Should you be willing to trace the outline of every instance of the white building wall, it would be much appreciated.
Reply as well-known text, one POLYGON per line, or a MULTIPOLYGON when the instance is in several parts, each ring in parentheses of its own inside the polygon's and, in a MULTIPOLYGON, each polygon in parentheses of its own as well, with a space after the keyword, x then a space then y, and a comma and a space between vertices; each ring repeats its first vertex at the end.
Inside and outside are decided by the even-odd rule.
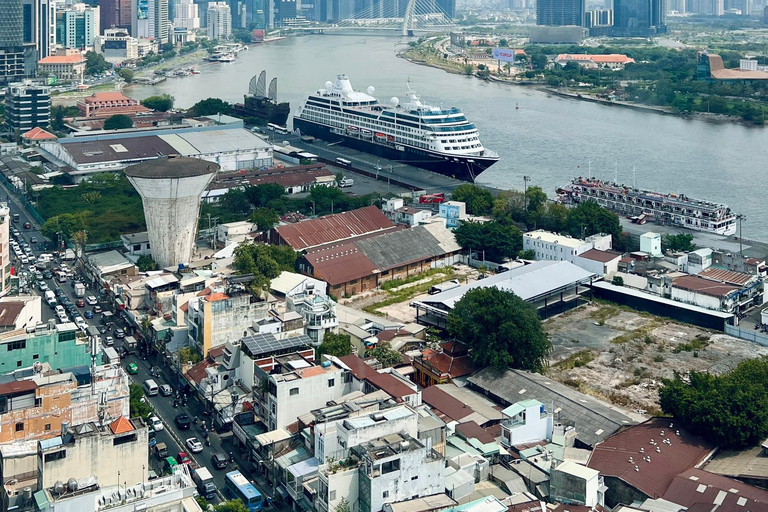
POLYGON ((11 218, 10 209, 6 203, 0 203, 0 296, 7 294, 10 289, 11 267, 11 262, 9 246, 9 242, 11 218))
POLYGON ((350 385, 344 382, 344 371, 334 366, 334 371, 329 371, 307 378, 298 378, 294 380, 278 382, 271 376, 277 387, 277 393, 276 398, 269 393, 269 430, 275 430, 286 426, 296 421, 297 417, 326 405, 328 401, 337 399, 349 392, 350 385), (293 389, 298 390, 292 394, 293 389))
MULTIPOLYGON (((523 251, 532 250, 536 253, 535 260, 556 261, 567 261, 575 264, 577 256, 593 248, 592 243, 567 237, 566 235, 556 235, 551 239, 542 239, 538 238, 539 232, 531 232, 523 234, 523 251), (569 243, 559 243, 567 240, 569 243)), ((548 237, 553 234, 548 233, 544 235, 548 237)))
MULTIPOLYGON (((539 406, 532 407, 525 409, 525 422, 508 429, 509 433, 508 444, 515 445, 539 441, 552 438, 553 428, 553 419, 551 414, 547 414, 543 417, 541 417, 539 406)), ((503 425, 507 422, 506 417, 501 424, 503 425)))
POLYGON ((640 251, 649 254, 654 257, 658 257, 662 255, 661 244, 661 235, 657 233, 649 232, 640 236, 640 251))
POLYGON ((400 455, 400 470, 396 471, 371 479, 370 512, 378 512, 382 510, 385 503, 394 503, 410 499, 416 496, 421 497, 445 492, 445 464, 444 459, 426 459, 426 447, 400 455))
POLYGON ((168 178, 148 179, 129 176, 128 179, 141 195, 153 258, 161 268, 188 263, 192 257, 201 201, 201 195, 215 175, 213 171, 209 174, 183 178, 168 178))
POLYGON ((198 5, 191 0, 183 0, 175 4, 175 10, 174 27, 185 28, 189 30, 200 29, 200 23, 198 5))
POLYGON ((318 510, 322 512, 334 512, 340 503, 342 498, 346 498, 349 503, 350 508, 350 512, 359 512, 359 475, 358 468, 354 468, 345 470, 340 470, 335 473, 329 472, 326 474, 321 470, 320 480, 326 480, 328 489, 328 496, 322 496, 318 495, 318 510))
POLYGON ((721 301, 719 298, 679 288, 678 288, 673 285, 671 288, 671 299, 713 310, 721 310, 721 301))

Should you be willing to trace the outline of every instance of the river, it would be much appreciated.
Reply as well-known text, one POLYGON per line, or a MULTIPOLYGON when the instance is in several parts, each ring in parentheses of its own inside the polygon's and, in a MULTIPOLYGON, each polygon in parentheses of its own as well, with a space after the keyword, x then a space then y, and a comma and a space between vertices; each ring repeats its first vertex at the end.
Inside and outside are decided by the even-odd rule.
POLYGON ((501 188, 523 189, 523 176, 531 176, 530 185, 539 185, 551 196, 556 188, 575 176, 588 175, 612 180, 617 166, 619 182, 661 192, 682 193, 695 198, 727 203, 735 212, 747 215, 742 228, 745 239, 768 240, 768 231, 763 204, 768 188, 765 169, 768 165, 768 131, 733 123, 718 124, 610 107, 552 96, 529 88, 493 83, 414 64, 395 56, 403 47, 396 37, 367 36, 313 35, 284 39, 241 52, 234 63, 203 63, 198 66, 202 74, 181 78, 172 78, 154 86, 131 88, 125 93, 136 98, 165 93, 175 96, 177 107, 187 107, 207 97, 217 97, 229 102, 242 102, 251 77, 266 69, 268 82, 277 76, 279 101, 290 101, 293 112, 307 94, 340 73, 348 74, 355 89, 364 90, 372 84, 382 102, 394 96, 404 97, 408 78, 425 102, 444 107, 457 106, 477 125, 483 144, 501 155, 501 160, 479 177, 478 182, 501 188))

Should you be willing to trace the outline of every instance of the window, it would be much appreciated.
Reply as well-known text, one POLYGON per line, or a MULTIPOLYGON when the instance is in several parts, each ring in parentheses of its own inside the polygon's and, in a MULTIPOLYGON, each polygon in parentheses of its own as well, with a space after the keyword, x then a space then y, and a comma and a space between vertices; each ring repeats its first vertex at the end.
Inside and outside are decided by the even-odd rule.
POLYGON ((387 498, 389 497, 389 492, 387 491, 383 491, 382 498, 386 499, 387 498))
POLYGON ((299 388, 297 387, 295 388, 291 388, 289 392, 290 397, 291 396, 294 396, 299 394, 299 388))
POLYGON ((24 430, 24 423, 22 422, 18 422, 20 423, 16 423, 15 427, 15 431, 18 432, 23 432, 24 430))
POLYGON ((51 424, 45 424, 44 429, 46 431, 50 431, 51 429, 51 424))
POLYGON ((39 359, 39 354, 34 354, 33 356, 33 360, 35 360, 39 359))
POLYGON ((11 351, 19 349, 25 349, 26 347, 26 340, 18 340, 7 344, 7 351, 11 351))
POLYGON ((21 367, 22 365, 22 361, 20 360, 18 361, 17 362, 17 367, 21 367))
POLYGON ((418 479, 418 478, 417 474, 416 476, 412 476, 411 479, 411 481, 414 481, 418 479))
POLYGON ((335 385, 335 379, 329 379, 328 382, 328 387, 334 387, 335 385))
POLYGON ((59 451, 46 454, 45 455, 44 460, 45 462, 49 462, 66 458, 66 450, 61 450, 59 451))
POLYGON ((331 490, 329 494, 329 499, 330 501, 334 501, 336 498, 336 490, 331 490))

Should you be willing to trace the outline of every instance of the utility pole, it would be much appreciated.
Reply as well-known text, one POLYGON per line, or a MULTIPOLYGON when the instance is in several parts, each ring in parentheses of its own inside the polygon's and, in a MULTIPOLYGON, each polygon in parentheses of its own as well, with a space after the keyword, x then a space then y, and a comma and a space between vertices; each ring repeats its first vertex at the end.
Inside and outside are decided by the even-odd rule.
POLYGON ((739 222, 739 245, 740 249, 739 253, 741 258, 743 259, 743 248, 742 227, 742 220, 746 220, 746 216, 742 214, 737 214, 736 218, 739 222))
POLYGON ((525 175, 523 176, 524 184, 524 210, 527 211, 527 182, 531 180, 531 176, 525 175))

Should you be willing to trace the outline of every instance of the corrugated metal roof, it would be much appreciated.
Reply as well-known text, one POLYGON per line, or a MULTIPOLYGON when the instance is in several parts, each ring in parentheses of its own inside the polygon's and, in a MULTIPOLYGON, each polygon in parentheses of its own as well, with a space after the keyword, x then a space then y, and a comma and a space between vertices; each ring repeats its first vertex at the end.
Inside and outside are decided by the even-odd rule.
POLYGON ((572 421, 575 425, 578 439, 588 446, 593 446, 621 428, 635 423, 632 419, 610 406, 539 374, 516 370, 508 370, 501 374, 490 368, 486 368, 468 378, 468 382, 474 387, 486 391, 504 401, 504 405, 516 403, 523 399, 531 398, 554 406, 558 418, 572 421))
POLYGON ((338 241, 345 240, 368 233, 387 230, 396 227, 375 205, 355 210, 321 217, 275 228, 277 232, 283 240, 297 250, 302 250, 338 241))
POLYGON ((444 255, 445 253, 435 237, 424 226, 417 226, 412 228, 398 231, 358 241, 355 244, 377 267, 381 271, 387 270, 410 263, 444 255))
POLYGON ((248 130, 244 129, 227 129, 225 130, 212 130, 187 132, 178 134, 185 142, 193 147, 201 154, 243 150, 262 149, 268 148, 272 146, 248 130))
POLYGON ((740 272, 715 267, 711 267, 698 274, 701 277, 734 285, 741 286, 747 283, 755 278, 755 276, 740 272))
POLYGON ((195 147, 182 138, 177 134, 166 134, 157 136, 162 140, 167 143, 177 151, 179 155, 188 156, 199 154, 195 147))

